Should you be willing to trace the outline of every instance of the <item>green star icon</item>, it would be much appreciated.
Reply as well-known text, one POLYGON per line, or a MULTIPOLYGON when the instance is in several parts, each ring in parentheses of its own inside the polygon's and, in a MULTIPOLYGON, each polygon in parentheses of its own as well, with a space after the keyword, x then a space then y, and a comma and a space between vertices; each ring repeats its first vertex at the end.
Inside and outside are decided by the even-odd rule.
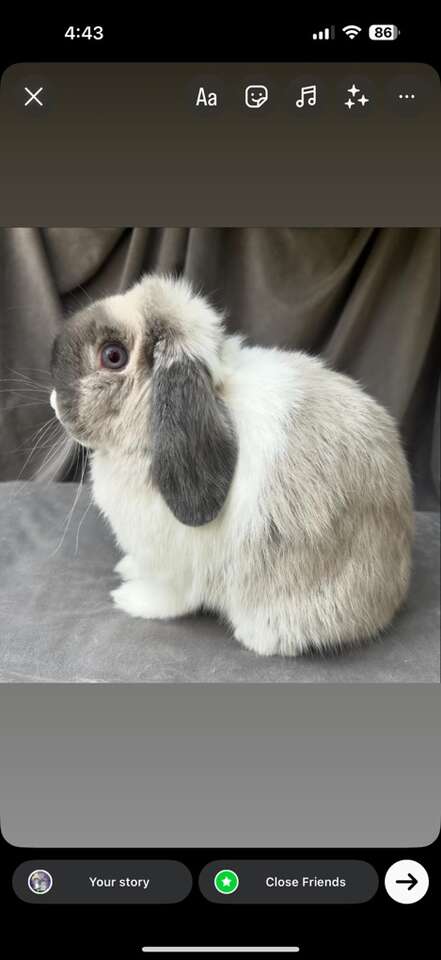
POLYGON ((214 876, 214 886, 219 893, 226 895, 234 893, 238 889, 239 883, 239 878, 236 872, 230 869, 222 869, 214 876))

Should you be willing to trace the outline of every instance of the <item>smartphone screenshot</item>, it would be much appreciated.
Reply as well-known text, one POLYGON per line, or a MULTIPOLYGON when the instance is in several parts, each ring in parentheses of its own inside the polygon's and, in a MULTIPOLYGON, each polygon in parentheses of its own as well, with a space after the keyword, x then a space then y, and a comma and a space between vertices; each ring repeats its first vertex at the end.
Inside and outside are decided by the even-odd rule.
POLYGON ((289 36, 275 24, 254 37, 197 36, 167 14, 155 35, 128 12, 87 23, 66 12, 46 20, 35 13, 1 36, 0 100, 0 866, 4 935, 17 955, 116 957, 298 954, 300 958, 430 956, 438 901, 441 797, 440 682, 440 366, 441 91, 436 19, 355 13, 355 22, 302 16, 289 36))

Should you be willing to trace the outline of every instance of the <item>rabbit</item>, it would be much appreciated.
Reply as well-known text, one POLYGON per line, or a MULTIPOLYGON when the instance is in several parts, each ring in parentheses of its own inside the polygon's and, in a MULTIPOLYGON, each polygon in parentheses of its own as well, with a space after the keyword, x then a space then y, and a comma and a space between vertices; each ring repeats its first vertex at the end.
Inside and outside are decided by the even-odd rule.
POLYGON ((172 619, 202 610, 214 612, 229 625, 240 645, 256 654, 288 656, 342 650, 376 637, 388 626, 406 598, 410 578, 413 529, 412 483, 394 419, 355 380, 330 368, 322 359, 303 352, 248 345, 242 335, 226 333, 223 315, 183 279, 149 273, 127 292, 98 300, 67 320, 53 347, 51 405, 70 436, 90 449, 93 499, 112 527, 123 556, 116 568, 122 583, 111 592, 115 606, 135 618, 172 619))

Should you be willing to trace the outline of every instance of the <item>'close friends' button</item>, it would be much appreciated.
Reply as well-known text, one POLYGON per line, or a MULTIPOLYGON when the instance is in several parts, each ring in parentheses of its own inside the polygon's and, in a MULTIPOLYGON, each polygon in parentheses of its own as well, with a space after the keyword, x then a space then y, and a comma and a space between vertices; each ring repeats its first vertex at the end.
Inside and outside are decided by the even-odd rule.
POLYGON ((207 899, 214 902, 269 904, 288 904, 361 903, 370 900, 376 893, 379 883, 378 875, 369 863, 359 860, 255 860, 236 860, 226 862, 216 861, 209 864, 202 870, 199 879, 200 890, 207 899), (223 881, 228 886, 222 888, 223 881))

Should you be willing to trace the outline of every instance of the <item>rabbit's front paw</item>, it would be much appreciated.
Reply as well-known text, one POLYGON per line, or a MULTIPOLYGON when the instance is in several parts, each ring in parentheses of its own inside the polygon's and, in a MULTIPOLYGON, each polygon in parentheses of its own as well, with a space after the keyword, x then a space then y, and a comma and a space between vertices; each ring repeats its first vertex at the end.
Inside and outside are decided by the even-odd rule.
POLYGON ((247 622, 236 624, 234 632, 235 637, 243 647, 261 656, 269 656, 274 655, 280 652, 280 642, 278 636, 270 630, 266 628, 262 628, 258 623, 255 624, 247 622))
POLYGON ((183 598, 178 595, 170 588, 143 580, 128 580, 111 592, 114 605, 131 616, 149 619, 168 619, 184 615, 190 611, 183 598))

